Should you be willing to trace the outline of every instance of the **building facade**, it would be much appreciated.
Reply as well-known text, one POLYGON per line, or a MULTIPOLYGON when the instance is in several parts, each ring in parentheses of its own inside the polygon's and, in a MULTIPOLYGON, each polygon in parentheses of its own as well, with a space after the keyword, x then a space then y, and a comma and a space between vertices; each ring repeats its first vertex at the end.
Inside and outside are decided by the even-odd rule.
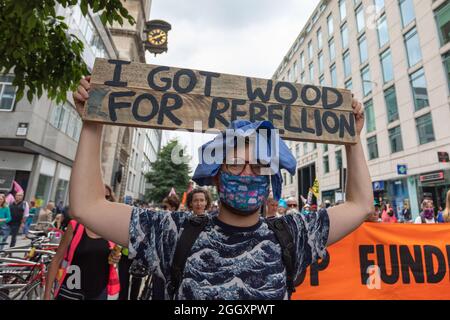
MULTIPOLYGON (((15 105, 15 89, 12 85, 13 74, 0 77, 0 117, 1 121, 0 132, 0 192, 9 192, 11 181, 16 180, 25 190, 25 199, 30 200, 35 198, 40 206, 51 201, 68 203, 68 186, 73 162, 81 129, 82 122, 74 107, 71 93, 68 93, 68 101, 61 105, 47 99, 44 94, 41 99, 34 99, 31 104, 25 98, 15 105)), ((132 27, 125 21, 123 26, 117 25, 107 28, 101 23, 99 15, 89 12, 86 17, 82 15, 79 6, 64 8, 60 5, 56 9, 58 15, 64 16, 71 32, 84 42, 83 59, 91 71, 96 57, 111 59, 122 59, 134 61, 145 62, 144 50, 142 44, 144 22, 149 18, 151 0, 124 1, 124 5, 138 23, 132 27)), ((129 163, 133 159, 131 152, 138 152, 140 156, 144 153, 144 144, 137 143, 133 144, 133 136, 144 135, 151 137, 147 152, 148 160, 153 158, 150 148, 159 149, 160 133, 141 129, 105 125, 103 130, 101 164, 105 183, 110 184, 121 202, 127 194, 129 163)), ((148 161, 145 167, 136 166, 132 172, 140 178, 148 167, 148 161)), ((134 187, 130 190, 134 199, 141 198, 143 193, 134 187)))
MULTIPOLYGON (((26 200, 36 199, 39 206, 51 201, 68 203, 68 188, 72 164, 74 159, 81 129, 82 122, 74 107, 73 101, 70 93, 68 93, 68 101, 63 104, 59 104, 46 98, 45 94, 39 99, 35 98, 30 104, 25 98, 15 105, 15 89, 12 85, 13 75, 1 76, 0 83, 0 175, 8 178, 0 191, 8 192, 9 182, 14 179, 24 188, 26 200)), ((69 32, 74 34, 83 41, 85 47, 83 57, 88 67, 92 69, 95 57, 117 58, 117 51, 108 32, 101 23, 98 15, 89 14, 85 18, 81 13, 79 6, 65 8, 57 6, 57 14, 66 17, 66 22, 69 26, 69 32)))
MULTIPOLYGON (((445 194, 450 188, 450 163, 439 161, 438 154, 450 153, 450 131, 447 126, 450 118, 450 2, 442 0, 332 0, 321 1, 274 74, 273 79, 350 89, 354 95, 365 107, 366 121, 361 138, 372 179, 375 201, 388 201, 399 210, 408 201, 414 215, 418 215, 420 203, 424 197, 432 197, 437 205, 445 205, 445 194)), ((346 163, 344 146, 307 143, 287 142, 297 159, 298 169, 296 176, 291 177, 284 171, 283 196, 305 196, 316 175, 320 183, 320 201, 327 199, 333 202, 346 198, 343 189, 346 163)))

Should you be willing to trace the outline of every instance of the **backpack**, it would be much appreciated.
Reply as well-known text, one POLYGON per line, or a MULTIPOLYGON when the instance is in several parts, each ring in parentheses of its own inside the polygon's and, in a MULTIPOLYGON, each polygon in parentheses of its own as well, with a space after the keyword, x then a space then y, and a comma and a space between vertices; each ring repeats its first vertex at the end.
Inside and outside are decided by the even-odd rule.
MULTIPOLYGON (((193 244, 203 230, 209 220, 208 215, 202 216, 192 216, 187 219, 184 224, 184 228, 177 243, 170 272, 171 278, 168 288, 169 295, 173 298, 178 290, 182 280, 183 273, 187 259, 190 255, 193 244)), ((272 218, 265 220, 270 230, 273 231, 281 247, 282 259, 286 269, 286 282, 289 300, 293 292, 295 292, 295 286, 299 284, 295 278, 295 251, 294 240, 286 221, 280 218, 272 218)))

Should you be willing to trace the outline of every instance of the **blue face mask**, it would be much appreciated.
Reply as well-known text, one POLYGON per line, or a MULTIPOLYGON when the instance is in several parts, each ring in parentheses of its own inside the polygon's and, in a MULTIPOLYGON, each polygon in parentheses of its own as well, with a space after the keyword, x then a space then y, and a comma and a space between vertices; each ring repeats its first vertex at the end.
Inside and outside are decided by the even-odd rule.
POLYGON ((261 176, 237 176, 224 172, 220 172, 219 197, 222 203, 235 210, 242 215, 248 215, 252 214, 262 206, 269 193, 269 181, 268 176, 263 175, 261 176))

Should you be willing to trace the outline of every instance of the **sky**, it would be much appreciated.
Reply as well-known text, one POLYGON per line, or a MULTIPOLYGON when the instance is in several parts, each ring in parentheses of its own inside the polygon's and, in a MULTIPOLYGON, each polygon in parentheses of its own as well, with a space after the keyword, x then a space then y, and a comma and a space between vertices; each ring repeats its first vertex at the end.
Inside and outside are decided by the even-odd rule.
MULTIPOLYGON (((147 52, 146 63, 201 70, 263 78, 271 78, 280 63, 290 48, 320 0, 182 0, 153 0, 150 15, 150 20, 159 19, 169 22, 172 26, 168 39, 168 52, 155 56, 147 52)), ((186 146, 188 153, 192 158, 190 165, 193 171, 198 162, 197 150, 201 144, 212 139, 211 135, 195 133, 183 133, 165 131, 165 141, 176 137, 186 146)))

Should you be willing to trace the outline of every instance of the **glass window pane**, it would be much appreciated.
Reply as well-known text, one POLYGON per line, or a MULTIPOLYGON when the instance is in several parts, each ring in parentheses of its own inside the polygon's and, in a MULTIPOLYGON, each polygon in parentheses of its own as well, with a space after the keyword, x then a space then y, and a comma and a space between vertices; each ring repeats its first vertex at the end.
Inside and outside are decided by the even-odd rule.
POLYGON ((309 66, 309 71, 310 83, 314 83, 314 67, 312 62, 309 66))
POLYGON ((443 57, 443 61, 446 73, 447 73, 447 77, 449 90, 450 93, 450 52, 447 52, 443 57))
POLYGON ((394 79, 393 72, 392 59, 390 49, 382 53, 380 59, 381 57, 381 62, 383 74, 383 78, 385 83, 390 81, 394 79))
POLYGON ((323 46, 322 39, 322 32, 320 28, 317 32, 317 38, 318 48, 319 50, 322 49, 322 44, 323 46))
POLYGON ((394 128, 388 130, 389 137, 391 149, 391 153, 393 153, 398 152, 403 150, 403 147, 401 135, 401 131, 400 126, 398 126, 394 128))
POLYGON ((380 48, 384 46, 389 40, 389 36, 388 31, 386 16, 384 15, 378 20, 377 25, 377 30, 378 34, 379 46, 380 48))
POLYGON ((422 68, 410 75, 410 79, 413 92, 413 95, 415 103, 415 111, 419 110, 429 105, 428 95, 427 90, 426 81, 423 68, 422 68))
POLYGON ((324 173, 329 173, 329 158, 328 156, 324 156, 323 159, 324 173))
POLYGON ((367 66, 361 70, 361 76, 363 84, 363 92, 364 96, 366 96, 370 94, 372 90, 372 83, 370 73, 369 66, 367 66))
POLYGON ((15 97, 16 89, 15 87, 9 84, 5 83, 1 84, 0 85, 0 94, 1 92, 0 101, 0 110, 7 110, 11 111, 13 107, 15 97))
POLYGON ((367 133, 373 132, 375 129, 376 131, 375 118, 373 106, 373 102, 374 101, 370 100, 364 103, 364 109, 366 116, 366 127, 367 133))
POLYGON ((427 114, 422 116, 416 119, 416 125, 419 138, 419 142, 420 144, 424 144, 435 140, 433 127, 431 115, 430 113, 427 114))
POLYGON ((450 41, 450 1, 446 4, 439 8, 436 12, 436 18, 438 26, 441 43, 442 46, 450 41))
POLYGON ((319 69, 319 74, 322 74, 323 72, 323 55, 321 52, 318 57, 319 69))
POLYGON ((300 54, 301 67, 301 71, 303 71, 305 68, 305 60, 303 52, 300 54))
POLYGON ((359 50, 360 56, 360 63, 362 64, 367 61, 368 58, 367 43, 365 35, 364 35, 358 39, 359 50))
POLYGON ((384 5, 384 0, 375 0, 374 2, 376 10, 377 13, 381 11, 383 9, 384 5))
POLYGON ((369 156, 369 160, 375 159, 378 158, 378 151, 377 142, 377 138, 378 137, 374 136, 367 139, 367 143, 369 156))
POLYGON ((335 152, 336 164, 336 169, 340 170, 343 166, 342 165, 342 152, 343 151, 339 150, 335 152))
POLYGON ((410 23, 415 17, 414 9, 412 0, 400 0, 400 7, 402 19, 403 27, 404 27, 410 23))
POLYGON ((344 24, 341 28, 342 48, 343 47, 344 49, 348 47, 348 33, 347 24, 344 24))
POLYGON ((339 7, 341 20, 344 20, 346 17, 346 5, 345 0, 340 0, 339 3, 339 7))
POLYGON ((388 122, 391 122, 399 119, 398 110, 398 108, 396 96, 395 87, 391 87, 384 92, 385 101, 387 109, 387 112, 388 122))
POLYGON ((308 48, 309 60, 313 60, 313 51, 312 42, 311 40, 308 44, 308 48))
POLYGON ((319 79, 319 84, 320 86, 324 86, 325 84, 324 75, 322 75, 319 79))
POLYGON ((406 46, 409 65, 411 67, 417 64, 422 58, 421 54, 421 50, 418 35, 415 27, 412 30, 408 32, 405 36, 405 46, 406 46))
POLYGON ((334 39, 331 39, 329 42, 329 49, 330 61, 333 61, 335 58, 335 53, 336 55, 335 48, 334 39))
POLYGON ((42 201, 42 203, 46 203, 49 201, 52 178, 53 177, 41 174, 40 173, 39 177, 35 195, 35 199, 38 200, 42 201))
POLYGON ((331 37, 333 36, 334 30, 333 20, 333 16, 330 14, 327 19, 328 31, 328 36, 331 37))
POLYGON ((351 68, 350 53, 348 50, 345 54, 344 52, 343 60, 344 68, 344 77, 346 78, 351 75, 351 68))
POLYGON ((330 71, 331 81, 331 85, 332 87, 336 87, 337 85, 337 81, 336 68, 334 64, 332 67, 331 65, 330 71))
POLYGON ((353 89, 352 84, 352 79, 350 79, 345 82, 345 87, 346 89, 351 90, 353 89))
POLYGON ((359 33, 364 30, 365 25, 364 14, 363 6, 361 5, 357 10, 356 15, 357 29, 358 33, 359 33))

